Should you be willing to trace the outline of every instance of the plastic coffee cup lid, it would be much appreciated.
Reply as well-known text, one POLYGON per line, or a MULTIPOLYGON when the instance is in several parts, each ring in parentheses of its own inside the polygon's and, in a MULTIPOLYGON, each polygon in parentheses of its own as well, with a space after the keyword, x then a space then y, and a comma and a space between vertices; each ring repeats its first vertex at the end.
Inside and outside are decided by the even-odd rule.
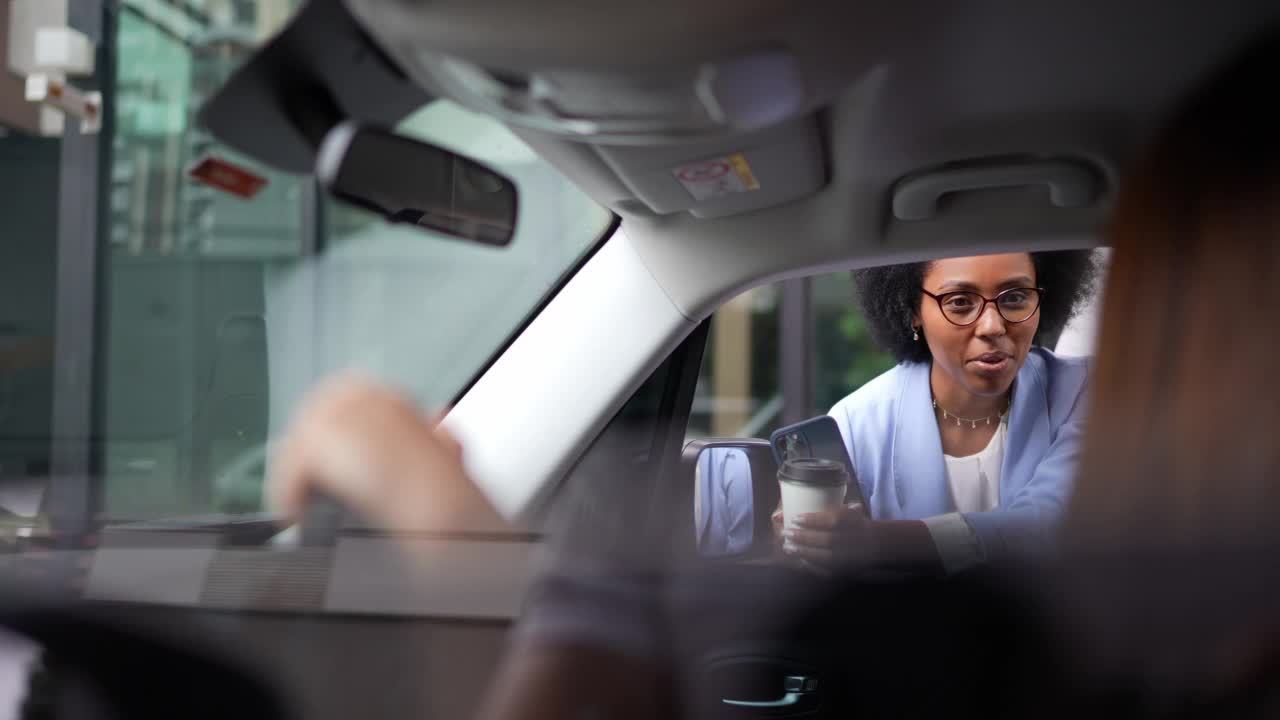
POLYGON ((827 486, 845 485, 849 480, 849 474, 843 463, 819 458, 795 458, 784 461, 778 472, 778 477, 780 481, 806 485, 827 486))

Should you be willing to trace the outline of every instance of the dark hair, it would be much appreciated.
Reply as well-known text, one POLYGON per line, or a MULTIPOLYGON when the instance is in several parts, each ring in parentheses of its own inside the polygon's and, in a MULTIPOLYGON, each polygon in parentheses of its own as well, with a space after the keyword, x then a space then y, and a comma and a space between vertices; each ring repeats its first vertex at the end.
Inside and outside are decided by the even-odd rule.
MULTIPOLYGON (((901 362, 925 362, 931 358, 927 344, 912 338, 912 316, 921 309, 923 278, 932 263, 926 261, 856 270, 852 273, 858 299, 872 335, 879 344, 901 362)), ((1067 323, 1093 291, 1096 269, 1091 250, 1068 250, 1030 253, 1036 272, 1037 285, 1046 291, 1040 309, 1039 328, 1033 342, 1042 345, 1054 344, 1067 323)))
POLYGON ((1099 352, 1090 377, 1092 398, 1075 486, 1063 517, 1061 540, 1083 557, 1128 557, 1119 563, 1086 560, 1093 581, 1079 586, 1079 607, 1097 608, 1091 628, 1072 623, 1074 636, 1103 638, 1113 667, 1128 662, 1132 679, 1144 670, 1187 695, 1161 698, 1161 707, 1206 708, 1205 716, 1257 717, 1245 703, 1263 703, 1264 694, 1248 695, 1251 686, 1275 688, 1280 655, 1274 642, 1280 564, 1275 563, 1280 507, 1280 377, 1276 365, 1280 326, 1264 302, 1280 284, 1280 176, 1280 107, 1267 93, 1280 60, 1280 28, 1274 28, 1257 44, 1246 48, 1189 97, 1121 188, 1107 235, 1113 250, 1100 325, 1099 352), (1207 709, 1229 706, 1212 699, 1215 692, 1241 709, 1217 713, 1207 709), (1232 657, 1230 672, 1215 661, 1232 657))
POLYGON ((1239 539, 1253 532, 1278 538, 1274 517, 1280 506, 1280 448, 1275 439, 1280 421, 1280 380, 1275 359, 1280 343, 1280 325, 1264 305, 1244 311, 1241 299, 1263 304, 1280 284, 1280 146, 1275 139, 1280 107, 1258 92, 1280 60, 1280 27, 1229 62, 1174 116, 1120 192, 1108 232, 1114 254, 1101 321, 1094 393, 1107 401, 1092 408, 1080 477, 1071 506, 1071 523, 1092 533, 1125 532, 1132 538, 1164 532, 1164 539, 1202 540, 1208 532, 1239 539))

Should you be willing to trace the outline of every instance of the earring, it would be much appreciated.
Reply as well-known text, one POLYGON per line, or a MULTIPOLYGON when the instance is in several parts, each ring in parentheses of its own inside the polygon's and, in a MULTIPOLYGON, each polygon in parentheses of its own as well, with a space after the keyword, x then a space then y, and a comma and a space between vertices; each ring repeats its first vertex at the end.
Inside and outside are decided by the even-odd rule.
POLYGON ((919 337, 918 328, 913 327, 913 341, 919 341, 919 337))

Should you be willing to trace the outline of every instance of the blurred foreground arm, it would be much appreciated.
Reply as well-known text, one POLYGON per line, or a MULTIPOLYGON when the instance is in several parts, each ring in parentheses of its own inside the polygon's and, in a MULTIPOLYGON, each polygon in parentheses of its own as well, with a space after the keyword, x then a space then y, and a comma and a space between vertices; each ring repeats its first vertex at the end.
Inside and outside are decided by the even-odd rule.
POLYGON ((275 458, 269 494, 273 507, 294 522, 301 519, 310 495, 326 493, 364 517, 391 530, 457 530, 506 524, 465 472, 460 444, 433 419, 425 416, 398 394, 352 374, 325 382, 304 401, 285 436, 275 458))
MULTIPOLYGON (((276 454, 268 493, 273 506, 293 522, 301 520, 311 495, 325 493, 365 518, 390 530, 470 530, 503 526, 505 522, 468 475, 463 464, 463 450, 450 434, 394 391, 349 374, 323 384, 301 405, 276 454)), ((630 654, 597 637, 616 636, 619 600, 612 583, 584 583, 571 571, 567 581, 545 578, 533 595, 495 681, 480 710, 480 717, 504 720, 573 717, 645 718, 670 715, 659 664, 633 650, 644 642, 625 642, 630 654)), ((629 587, 620 596, 638 607, 622 613, 622 617, 640 616, 643 620, 621 623, 649 642, 649 594, 629 587)), ((560 548, 560 566, 579 567, 570 550, 560 548)), ((432 557, 417 555, 416 562, 432 563, 432 557)))

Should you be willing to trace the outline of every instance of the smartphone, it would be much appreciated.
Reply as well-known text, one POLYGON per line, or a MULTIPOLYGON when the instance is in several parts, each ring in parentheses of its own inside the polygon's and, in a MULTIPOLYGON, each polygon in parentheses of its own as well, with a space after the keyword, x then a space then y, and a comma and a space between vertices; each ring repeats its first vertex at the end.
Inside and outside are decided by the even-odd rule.
POLYGON ((851 459, 834 418, 824 415, 781 428, 770 434, 770 444, 775 460, 780 467, 785 460, 795 458, 819 458, 843 463, 852 481, 846 491, 846 504, 858 502, 862 507, 865 514, 868 510, 855 475, 851 459))

